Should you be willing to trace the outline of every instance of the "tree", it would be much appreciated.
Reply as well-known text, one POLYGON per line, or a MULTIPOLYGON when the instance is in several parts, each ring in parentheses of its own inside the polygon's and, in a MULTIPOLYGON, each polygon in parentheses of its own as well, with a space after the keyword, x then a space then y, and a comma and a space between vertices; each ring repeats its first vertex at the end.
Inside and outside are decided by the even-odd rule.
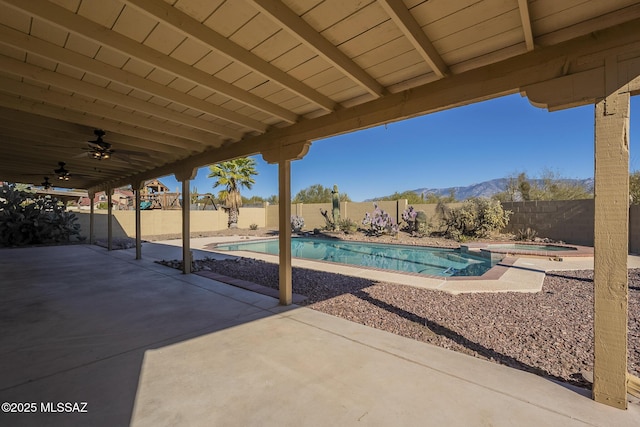
POLYGON ((454 189, 450 189, 448 196, 441 196, 433 193, 429 193, 425 196, 424 194, 419 194, 413 191, 396 192, 389 196, 382 197, 374 199, 377 201, 393 201, 405 199, 407 200, 408 204, 412 205, 421 204, 435 204, 440 202, 447 203, 451 203, 456 201, 454 189))
POLYGON ((392 201, 406 199, 409 204, 421 204, 425 203, 421 196, 413 191, 405 191, 401 193, 396 192, 389 196, 377 198, 374 200, 381 201, 392 201))
POLYGON ((225 188, 218 193, 218 198, 225 203, 224 209, 228 211, 228 228, 237 228, 239 209, 242 204, 242 198, 240 192, 241 186, 250 190, 255 182, 252 176, 258 175, 255 159, 245 157, 224 162, 209 166, 210 172, 207 178, 215 178, 216 182, 213 184, 213 188, 221 186, 225 188))
MULTIPOLYGON (((298 192, 292 200, 292 203, 304 203, 308 204, 313 203, 332 203, 332 189, 324 187, 320 184, 314 184, 298 192)), ((340 193, 340 202, 350 202, 351 200, 346 193, 340 193)))
POLYGON ((265 200, 271 205, 278 205, 279 199, 278 195, 271 195, 265 200))
POLYGON ((251 198, 247 198, 243 196, 242 201, 243 205, 262 205, 265 201, 265 199, 260 196, 252 196, 251 198))
POLYGON ((456 202, 455 189, 449 189, 449 195, 447 196, 438 195, 431 193, 428 194, 422 203, 430 204, 447 203, 452 203, 456 202))
POLYGON ((511 176, 508 181, 506 190, 496 194, 493 198, 502 202, 513 201, 546 200, 572 200, 593 198, 592 189, 584 186, 579 182, 567 179, 562 177, 557 173, 550 170, 545 170, 540 179, 531 179, 524 172, 511 176))

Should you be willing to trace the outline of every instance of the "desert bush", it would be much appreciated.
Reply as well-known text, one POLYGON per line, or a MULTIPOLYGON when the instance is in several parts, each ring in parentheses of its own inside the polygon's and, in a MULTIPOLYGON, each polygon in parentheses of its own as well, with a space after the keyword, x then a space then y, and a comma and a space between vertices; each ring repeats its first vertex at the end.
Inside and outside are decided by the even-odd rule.
POLYGON ((304 226, 304 221, 303 217, 295 215, 291 217, 291 227, 293 232, 299 232, 304 226))
POLYGON ((374 203, 374 211, 371 213, 366 213, 364 218, 362 224, 369 227, 367 231, 368 235, 379 236, 385 234, 396 235, 398 231, 398 226, 393 218, 386 212, 382 210, 374 203))
POLYGON ((254 223, 253 223, 249 226, 250 230, 256 230, 258 229, 258 225, 254 223))
POLYGON ((358 227, 357 223, 349 218, 344 218, 346 219, 340 219, 338 222, 338 226, 341 231, 348 234, 348 233, 352 233, 357 231, 358 227))
POLYGON ((402 229, 414 236, 422 237, 430 233, 431 229, 431 225, 424 211, 416 211, 413 206, 409 206, 408 208, 403 211, 402 216, 403 220, 407 225, 402 229))
POLYGON ((441 212, 443 224, 446 228, 446 234, 450 237, 459 240, 465 239, 471 237, 487 237, 490 233, 505 227, 508 223, 511 212, 505 211, 499 201, 483 198, 473 198, 465 201, 462 206, 452 209, 443 207, 441 212))
POLYGON ((16 189, 14 184, 0 186, 0 246, 18 246, 67 242, 74 236, 79 235, 80 229, 75 213, 66 212, 64 205, 56 199, 49 196, 44 197, 16 189))
POLYGON ((515 239, 519 241, 534 241, 535 237, 537 236, 537 232, 533 229, 529 227, 525 228, 527 229, 518 229, 515 235, 515 239))
POLYGON ((329 215, 329 214, 328 210, 324 209, 324 210, 320 208, 321 215, 322 215, 325 221, 325 230, 332 231, 336 230, 337 229, 335 228, 340 226, 334 222, 333 215, 329 215))

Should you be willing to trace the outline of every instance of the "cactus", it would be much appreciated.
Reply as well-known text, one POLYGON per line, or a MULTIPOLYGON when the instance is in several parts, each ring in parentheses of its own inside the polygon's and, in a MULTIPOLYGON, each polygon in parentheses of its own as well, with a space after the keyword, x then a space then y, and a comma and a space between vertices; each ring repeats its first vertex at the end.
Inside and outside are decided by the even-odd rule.
POLYGON ((332 195, 332 203, 333 207, 332 211, 333 219, 333 224, 338 224, 340 220, 340 197, 337 184, 333 186, 332 195))

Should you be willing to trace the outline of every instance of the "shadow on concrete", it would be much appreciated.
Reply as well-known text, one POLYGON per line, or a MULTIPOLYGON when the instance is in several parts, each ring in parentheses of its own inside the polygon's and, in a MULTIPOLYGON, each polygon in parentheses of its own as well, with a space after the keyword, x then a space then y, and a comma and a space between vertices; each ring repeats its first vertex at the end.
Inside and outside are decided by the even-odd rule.
POLYGON ((0 413, 0 426, 67 426, 71 425, 104 426, 122 426, 130 424, 146 353, 272 315, 268 308, 277 306, 277 300, 248 294, 256 303, 243 301, 228 287, 218 284, 220 291, 206 279, 174 273, 152 263, 141 264, 122 251, 117 251, 129 259, 118 259, 119 255, 94 246, 76 246, 3 249, 0 256, 0 402, 28 403, 32 413, 0 413), (59 402, 77 404, 77 413, 56 412, 59 402))

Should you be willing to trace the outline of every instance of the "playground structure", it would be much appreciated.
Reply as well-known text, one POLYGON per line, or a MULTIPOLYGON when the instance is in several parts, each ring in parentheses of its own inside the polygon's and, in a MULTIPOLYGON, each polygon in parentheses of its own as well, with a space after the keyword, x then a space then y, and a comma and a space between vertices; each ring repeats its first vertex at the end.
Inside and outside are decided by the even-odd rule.
POLYGON ((181 192, 171 192, 163 183, 156 179, 153 179, 145 182, 141 190, 140 189, 141 199, 140 207, 142 210, 157 209, 164 209, 166 210, 181 209, 180 196, 181 192))

